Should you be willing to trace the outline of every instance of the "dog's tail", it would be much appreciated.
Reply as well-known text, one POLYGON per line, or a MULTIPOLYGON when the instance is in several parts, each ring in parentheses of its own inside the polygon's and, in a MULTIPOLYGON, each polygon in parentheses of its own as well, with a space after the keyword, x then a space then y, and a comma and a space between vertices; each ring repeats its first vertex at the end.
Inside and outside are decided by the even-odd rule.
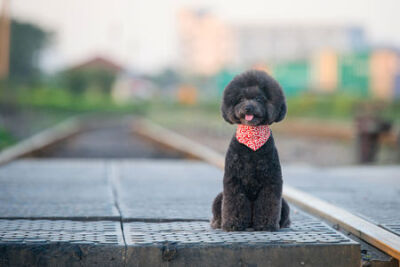
POLYGON ((223 196, 222 192, 218 194, 214 200, 212 207, 213 218, 211 221, 211 227, 214 229, 221 228, 221 212, 223 196))

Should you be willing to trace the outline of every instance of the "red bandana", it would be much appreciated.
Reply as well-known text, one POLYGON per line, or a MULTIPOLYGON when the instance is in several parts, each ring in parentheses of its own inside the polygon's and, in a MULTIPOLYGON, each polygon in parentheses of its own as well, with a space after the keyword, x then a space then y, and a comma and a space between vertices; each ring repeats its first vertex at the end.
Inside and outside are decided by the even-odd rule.
POLYGON ((236 131, 236 139, 237 139, 239 143, 241 143, 245 145, 254 151, 256 151, 257 150, 267 142, 269 138, 271 133, 270 129, 268 125, 255 126, 251 126, 243 125, 239 124, 236 131))

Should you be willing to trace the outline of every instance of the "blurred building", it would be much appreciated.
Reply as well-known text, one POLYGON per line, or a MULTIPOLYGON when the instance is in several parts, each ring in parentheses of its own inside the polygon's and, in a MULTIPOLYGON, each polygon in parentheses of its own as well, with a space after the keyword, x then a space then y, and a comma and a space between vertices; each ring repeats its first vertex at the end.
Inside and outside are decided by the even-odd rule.
POLYGON ((139 76, 128 72, 121 72, 116 78, 111 91, 111 95, 113 99, 116 103, 123 104, 139 100, 147 100, 152 98, 156 95, 157 91, 155 84, 150 81, 139 76))
POLYGON ((360 97, 372 97, 390 100, 400 98, 400 62, 399 51, 395 49, 385 49, 371 48, 366 39, 364 30, 361 26, 335 24, 331 25, 318 23, 308 24, 267 23, 239 24, 233 24, 222 21, 209 12, 187 9, 183 9, 179 14, 179 28, 181 52, 181 66, 186 72, 213 76, 218 93, 222 91, 229 81, 239 72, 248 68, 264 68, 280 82, 287 96, 295 96, 310 90, 320 93, 343 93, 360 97))
POLYGON ((370 60, 372 51, 356 51, 351 53, 341 54, 338 55, 338 78, 339 82, 338 85, 338 89, 341 93, 345 93, 361 97, 371 97, 370 86, 370 79, 371 75, 370 70, 370 60))
POLYGON ((367 45, 364 32, 361 27, 352 26, 330 25, 321 25, 317 23, 311 24, 265 24, 246 24, 232 25, 233 36, 235 51, 233 61, 235 65, 244 66, 250 66, 262 62, 273 63, 285 61, 300 60, 308 59, 320 51, 329 49, 340 53, 344 53, 361 49, 365 49, 367 45))
POLYGON ((388 100, 400 99, 400 52, 396 49, 384 49, 376 48, 363 51, 355 51, 347 53, 338 53, 333 50, 328 50, 317 53, 309 60, 296 60, 272 65, 272 74, 282 85, 287 95, 297 95, 305 91, 313 90, 314 92, 327 93, 333 93, 338 92, 359 97, 367 97, 378 98, 388 100))
POLYGON ((332 49, 327 49, 319 52, 315 54, 312 58, 312 85, 313 89, 317 91, 328 92, 333 92, 338 86, 338 55, 336 51, 332 49))
POLYGON ((365 49, 367 45, 363 28, 355 26, 339 25, 303 24, 273 24, 269 23, 241 24, 233 24, 222 21, 211 13, 203 10, 181 9, 178 15, 178 31, 179 35, 181 67, 193 73, 206 74, 213 74, 227 66, 231 67, 248 68, 257 64, 264 64, 268 65, 279 62, 308 59, 318 52, 329 49, 341 53, 345 53, 365 49))
POLYGON ((123 67, 111 60, 100 56, 95 56, 97 57, 90 58, 71 67, 69 70, 79 71, 81 70, 85 70, 100 69, 116 74, 122 71, 123 67))
POLYGON ((67 69, 63 73, 63 79, 66 87, 73 92, 78 93, 82 93, 103 94, 107 95, 110 93, 113 82, 114 83, 115 79, 119 73, 123 71, 123 67, 117 64, 111 60, 101 57, 93 57, 67 69))
POLYGON ((400 58, 397 52, 392 50, 384 49, 374 51, 371 55, 370 62, 371 79, 370 84, 371 91, 373 96, 377 98, 385 99, 400 98, 400 85, 399 81, 400 75, 400 58))
POLYGON ((232 56, 232 38, 230 28, 221 20, 205 10, 199 10, 181 9, 178 14, 178 27, 180 50, 180 67, 185 71, 205 75, 210 75, 215 73, 226 65, 231 62, 232 56))
POLYGON ((89 59, 74 66, 67 70, 68 75, 67 76, 71 81, 71 87, 76 88, 83 85, 81 91, 96 90, 100 88, 103 93, 110 94, 112 98, 116 103, 125 104, 133 101, 149 99, 155 95, 157 91, 154 83, 138 75, 127 70, 122 66, 110 59, 98 56, 89 59))

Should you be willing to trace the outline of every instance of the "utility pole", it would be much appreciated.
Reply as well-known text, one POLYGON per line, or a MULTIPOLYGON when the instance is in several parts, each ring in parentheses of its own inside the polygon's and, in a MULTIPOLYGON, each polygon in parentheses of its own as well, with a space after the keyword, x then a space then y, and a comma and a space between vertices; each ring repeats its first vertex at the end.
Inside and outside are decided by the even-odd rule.
POLYGON ((5 79, 8 77, 9 71, 9 61, 10 39, 10 25, 9 4, 9 0, 2 0, 3 4, 1 9, 0 12, 0 80, 5 79))

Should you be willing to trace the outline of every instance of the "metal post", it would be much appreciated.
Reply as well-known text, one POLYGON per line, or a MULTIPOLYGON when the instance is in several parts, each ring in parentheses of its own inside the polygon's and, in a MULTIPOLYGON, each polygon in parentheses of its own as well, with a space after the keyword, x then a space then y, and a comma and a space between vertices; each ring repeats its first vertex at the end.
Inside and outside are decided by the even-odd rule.
POLYGON ((379 148, 379 140, 382 134, 389 132, 391 128, 391 123, 383 119, 373 115, 364 114, 366 115, 360 115, 356 118, 357 140, 358 163, 371 163, 375 161, 379 148))
POLYGON ((9 71, 9 59, 10 37, 10 27, 9 4, 9 0, 3 0, 3 3, 0 15, 0 81, 1 79, 5 79, 8 77, 9 71))

